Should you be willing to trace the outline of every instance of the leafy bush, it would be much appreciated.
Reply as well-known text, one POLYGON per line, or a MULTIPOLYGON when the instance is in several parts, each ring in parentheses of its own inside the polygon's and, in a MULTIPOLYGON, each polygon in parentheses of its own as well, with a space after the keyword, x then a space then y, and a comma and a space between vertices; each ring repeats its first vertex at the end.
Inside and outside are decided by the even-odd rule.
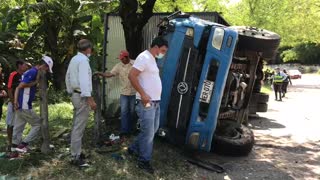
POLYGON ((70 102, 70 97, 66 91, 59 91, 55 90, 52 86, 48 89, 48 104, 55 104, 65 102, 70 102))
POLYGON ((297 61, 298 59, 298 54, 292 49, 288 49, 290 50, 286 50, 282 52, 280 56, 283 60, 283 62, 288 62, 297 61))
MULTIPOLYGON (((286 49, 283 51, 282 52, 280 56, 282 58, 283 62, 300 62, 303 64, 320 64, 320 44, 315 43, 311 42, 307 42, 309 43, 302 43, 297 45, 290 49, 286 49)), ((313 70, 311 67, 310 72, 313 72, 314 69, 313 70)))

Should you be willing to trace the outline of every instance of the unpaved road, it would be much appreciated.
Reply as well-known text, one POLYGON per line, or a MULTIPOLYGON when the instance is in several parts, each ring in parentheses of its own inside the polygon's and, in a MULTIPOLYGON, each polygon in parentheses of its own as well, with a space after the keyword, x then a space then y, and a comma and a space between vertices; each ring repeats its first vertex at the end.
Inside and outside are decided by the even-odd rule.
POLYGON ((213 179, 238 180, 247 179, 258 180, 262 179, 281 180, 289 180, 294 179, 309 180, 320 179, 320 76, 314 75, 303 75, 302 79, 297 80, 293 80, 293 86, 289 86, 289 92, 282 102, 274 101, 274 94, 270 96, 268 112, 259 114, 260 117, 251 119, 250 124, 255 134, 256 144, 252 153, 247 157, 236 158, 234 157, 224 157, 213 154, 202 154, 201 158, 220 164, 226 169, 226 173, 219 174, 196 168, 198 169, 194 179, 213 179))

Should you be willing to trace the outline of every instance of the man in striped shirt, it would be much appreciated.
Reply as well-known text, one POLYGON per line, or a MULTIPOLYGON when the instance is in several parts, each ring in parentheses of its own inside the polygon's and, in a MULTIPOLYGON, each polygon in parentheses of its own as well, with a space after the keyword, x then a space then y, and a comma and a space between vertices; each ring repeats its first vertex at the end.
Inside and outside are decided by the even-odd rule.
POLYGON ((43 56, 41 64, 38 65, 25 72, 22 77, 22 81, 16 89, 15 92, 14 104, 17 118, 15 120, 13 134, 13 140, 12 146, 14 150, 23 153, 27 151, 28 144, 36 138, 38 133, 40 129, 40 117, 33 111, 32 107, 32 103, 35 99, 36 90, 36 86, 39 80, 38 71, 49 71, 52 73, 53 62, 51 58, 47 56, 43 56), (26 123, 28 123, 31 125, 31 129, 27 137, 22 141, 22 136, 26 123))

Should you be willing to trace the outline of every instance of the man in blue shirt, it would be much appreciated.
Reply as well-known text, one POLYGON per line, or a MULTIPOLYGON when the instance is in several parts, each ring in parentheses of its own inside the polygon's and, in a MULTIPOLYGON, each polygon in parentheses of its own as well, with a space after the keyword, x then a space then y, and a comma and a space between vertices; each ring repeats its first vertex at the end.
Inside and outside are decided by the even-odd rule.
POLYGON ((13 133, 13 139, 12 150, 23 153, 27 152, 27 148, 28 144, 36 138, 38 133, 40 129, 40 125, 41 121, 39 116, 33 111, 32 107, 32 103, 35 99, 36 90, 36 86, 39 80, 38 71, 49 71, 52 73, 53 62, 51 58, 47 56, 43 56, 41 64, 36 66, 25 72, 22 76, 22 80, 18 87, 16 88, 15 92, 14 101, 14 105, 16 110, 16 114, 17 118, 15 119, 13 133), (31 125, 31 129, 27 137, 22 141, 22 136, 26 123, 28 123, 31 125))

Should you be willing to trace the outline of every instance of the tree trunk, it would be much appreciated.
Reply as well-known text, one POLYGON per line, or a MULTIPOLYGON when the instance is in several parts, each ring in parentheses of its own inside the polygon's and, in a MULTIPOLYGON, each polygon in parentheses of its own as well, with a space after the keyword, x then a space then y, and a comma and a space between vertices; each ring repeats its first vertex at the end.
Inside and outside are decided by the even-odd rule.
POLYGON ((141 4, 142 13, 138 13, 138 1, 136 0, 120 0, 119 14, 122 20, 122 23, 125 36, 126 47, 130 54, 130 58, 135 59, 142 50, 142 43, 143 41, 142 30, 145 25, 152 16, 153 14, 153 8, 156 1, 157 0, 146 0, 146 1, 142 6, 141 4))
POLYGON ((64 89, 65 85, 65 78, 66 70, 65 63, 55 63, 53 67, 53 80, 52 78, 53 85, 56 90, 60 90, 64 89))
POLYGON ((101 98, 102 100, 102 95, 101 82, 98 76, 93 76, 93 93, 95 101, 97 105, 97 107, 94 113, 94 119, 95 123, 94 128, 94 140, 93 144, 96 145, 99 143, 101 135, 101 130, 102 112, 101 114, 102 107, 101 98))
POLYGON ((40 80, 39 85, 40 83, 40 107, 41 125, 41 129, 43 144, 42 142, 41 151, 42 153, 47 154, 50 152, 51 152, 50 147, 49 127, 48 124, 48 108, 47 89, 47 83, 46 72, 42 71, 39 71, 40 76, 40 80))

